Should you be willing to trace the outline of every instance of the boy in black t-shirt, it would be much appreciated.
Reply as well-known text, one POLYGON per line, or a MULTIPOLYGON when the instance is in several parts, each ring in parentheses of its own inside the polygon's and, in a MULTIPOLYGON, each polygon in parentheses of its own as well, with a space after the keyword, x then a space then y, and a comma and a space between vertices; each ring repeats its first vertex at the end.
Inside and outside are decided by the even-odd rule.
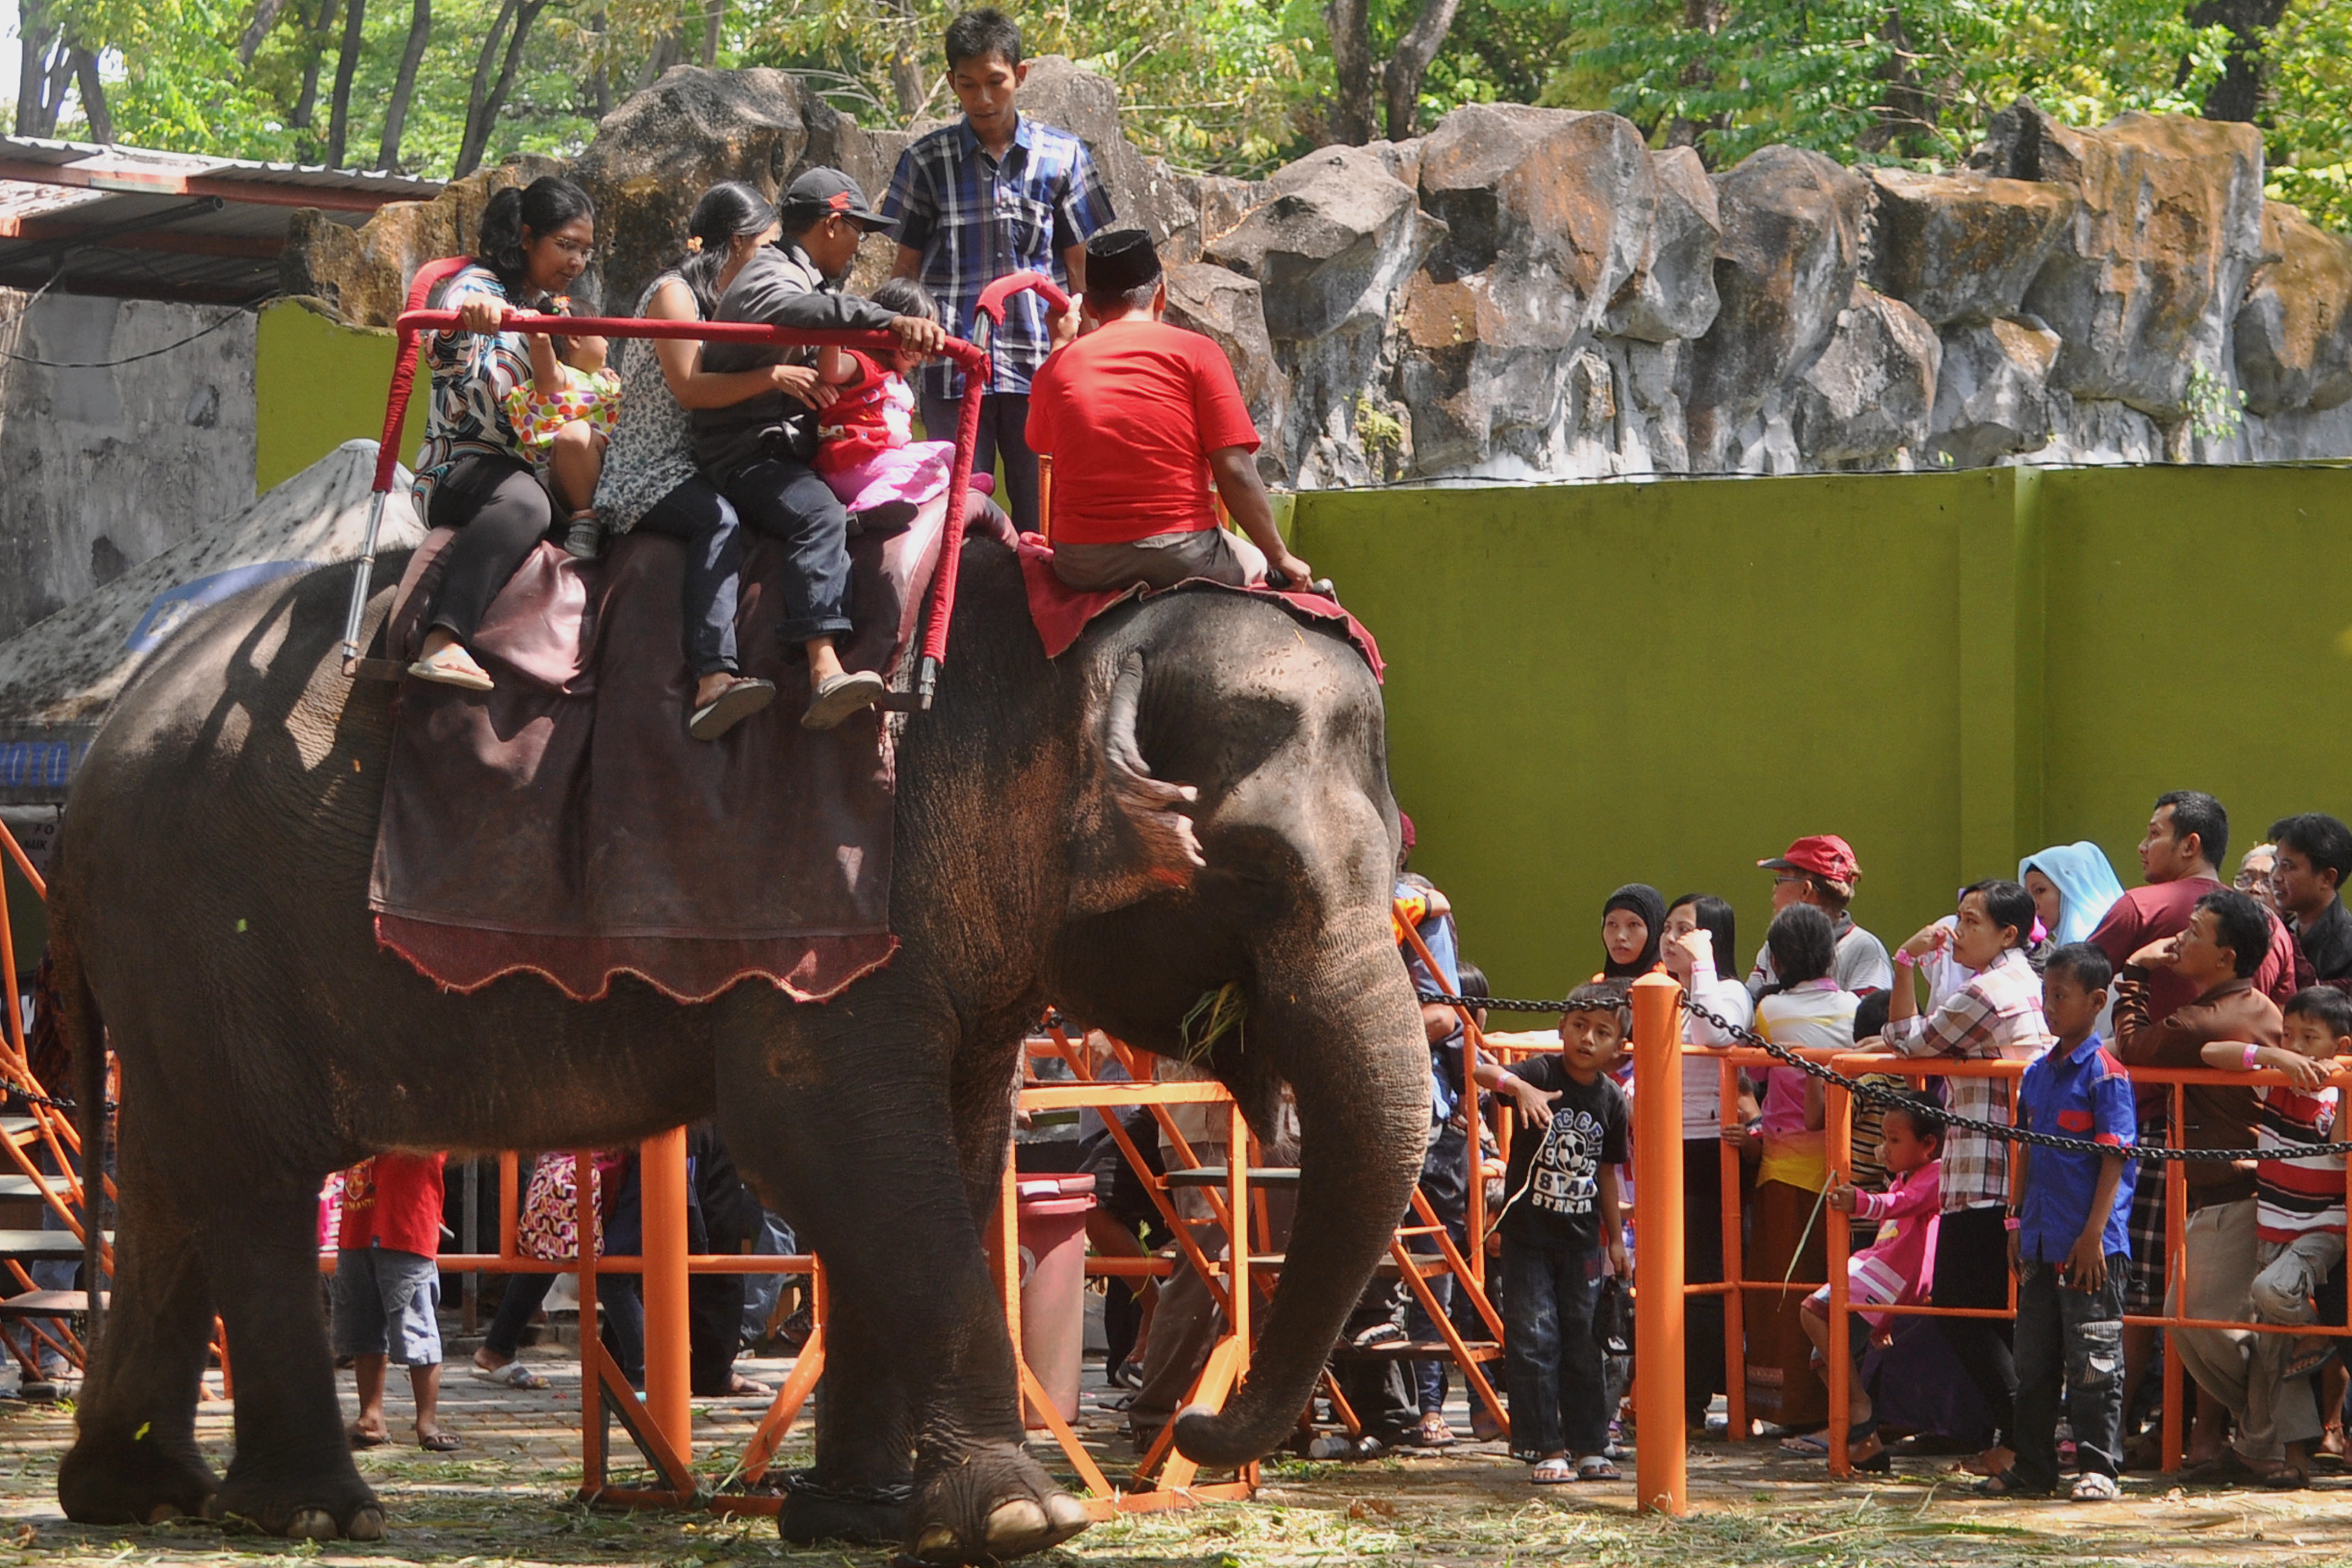
POLYGON ((1629 1279, 1616 1167, 1628 1157, 1628 1112, 1623 1094, 1606 1074, 1631 1027, 1622 990, 1590 983, 1571 993, 1571 1002, 1605 1004, 1571 1009, 1562 1019, 1560 1056, 1527 1058, 1515 1070, 1483 1062, 1476 1070, 1481 1086, 1512 1094, 1524 1124, 1512 1144, 1502 1218, 1506 1368, 1514 1452, 1529 1462, 1536 1484, 1620 1479, 1606 1452, 1609 1415, 1601 1354, 1591 1330, 1603 1272, 1629 1279))

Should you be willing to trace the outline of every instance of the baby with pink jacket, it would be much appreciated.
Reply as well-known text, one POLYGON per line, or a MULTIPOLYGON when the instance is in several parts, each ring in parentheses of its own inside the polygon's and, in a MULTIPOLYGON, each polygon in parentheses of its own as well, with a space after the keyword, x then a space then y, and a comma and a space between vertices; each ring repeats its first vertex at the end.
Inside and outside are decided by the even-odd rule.
MULTIPOLYGON (((813 465, 847 509, 866 526, 887 528, 910 521, 918 510, 947 489, 955 447, 954 440, 911 440, 916 398, 905 377, 919 365, 922 356, 907 350, 888 352, 877 358, 852 350, 828 346, 820 352, 819 376, 836 389, 837 396, 821 416, 820 445, 813 465)), ((939 310, 929 294, 912 279, 892 279, 874 289, 873 301, 906 315, 937 321, 939 310)), ((975 474, 970 488, 984 494, 992 490, 992 476, 975 474)))
MULTIPOLYGON (((1885 1191, 1872 1194, 1849 1184, 1832 1186, 1826 1196, 1831 1208, 1879 1223, 1874 1243, 1848 1258, 1847 1305, 1874 1334, 1885 1334, 1892 1315, 1872 1309, 1916 1304, 1924 1299, 1934 1276, 1936 1241, 1940 1212, 1940 1153, 1944 1137, 1945 1119, 1926 1102, 1906 1101, 1887 1106, 1884 1113, 1878 1159, 1891 1179, 1885 1191)), ((1856 1469, 1886 1469, 1891 1462, 1874 1428, 1872 1402, 1858 1374, 1851 1379, 1849 1461, 1856 1469)), ((1825 1362, 1830 1343, 1830 1289, 1825 1284, 1803 1300, 1801 1322, 1825 1362)), ((1808 1435, 1783 1442, 1785 1451, 1825 1458, 1828 1447, 1819 1436, 1808 1435)), ((1851 1335, 1848 1346, 1858 1360, 1871 1335, 1851 1335)))

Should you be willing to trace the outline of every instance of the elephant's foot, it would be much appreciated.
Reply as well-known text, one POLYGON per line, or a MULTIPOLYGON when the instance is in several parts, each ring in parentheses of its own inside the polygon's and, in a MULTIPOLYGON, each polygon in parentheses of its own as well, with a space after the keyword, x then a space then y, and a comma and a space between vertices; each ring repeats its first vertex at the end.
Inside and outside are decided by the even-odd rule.
POLYGON ((799 1545, 832 1541, 865 1545, 895 1545, 904 1539, 908 1509, 903 1501, 856 1500, 815 1492, 796 1490, 787 1493, 778 1517, 781 1538, 799 1545))
POLYGON ((902 1549, 908 1556, 920 1563, 940 1566, 1000 1562, 1048 1549, 1083 1531, 1091 1521, 1083 1502, 1059 1489, 1023 1448, 1013 1445, 990 1445, 920 1479, 906 1509, 902 1549))
POLYGON ((68 1520, 89 1524, 156 1524, 177 1517, 202 1517, 220 1483, 191 1443, 167 1443, 147 1438, 110 1441, 85 1436, 77 1441, 60 1464, 58 1486, 60 1504, 68 1520))
POLYGON ((235 1470, 205 1506, 205 1517, 223 1522, 242 1523, 264 1533, 302 1540, 382 1540, 386 1532, 385 1512, 370 1487, 347 1462, 340 1475, 331 1470, 314 1476, 240 1475, 235 1470))

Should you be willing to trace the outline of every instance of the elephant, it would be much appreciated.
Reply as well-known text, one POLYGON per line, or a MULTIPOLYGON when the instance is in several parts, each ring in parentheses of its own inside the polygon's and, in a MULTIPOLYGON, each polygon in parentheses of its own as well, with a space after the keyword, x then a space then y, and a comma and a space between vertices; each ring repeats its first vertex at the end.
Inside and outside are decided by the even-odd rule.
POLYGON ((1246 1022, 1213 1043, 1206 1063, 1265 1136, 1289 1087, 1301 1142, 1296 1234, 1247 1377, 1219 1412, 1183 1412, 1177 1446, 1204 1466, 1235 1466, 1270 1452, 1294 1427, 1329 1349, 1407 1206, 1426 1136, 1429 1068, 1418 1007, 1389 921, 1399 834, 1377 680, 1354 647, 1257 597, 1194 590, 1115 608, 1050 661, 1030 623, 1018 559, 1000 539, 968 539, 935 706, 908 719, 898 758, 891 961, 822 1005, 754 981, 689 1006, 623 976, 603 1000, 583 1004, 527 975, 446 993, 375 942, 366 896, 394 704, 392 686, 346 679, 338 654, 349 571, 293 574, 220 603, 179 632, 123 692, 79 771, 58 847, 49 909, 65 1025, 82 1061, 84 1117, 96 1114, 101 1038, 121 1061, 116 1276, 58 1484, 67 1515, 90 1523, 230 1516, 298 1538, 381 1537, 385 1515, 348 1455, 316 1279, 315 1200, 324 1176, 376 1151, 606 1148, 712 1116, 748 1179, 824 1261, 834 1302, 813 1480, 780 1513, 785 1537, 897 1542, 923 1563, 968 1563, 1039 1552, 1083 1530, 1087 1512, 1026 1454, 1012 1352, 982 1247, 1006 1157, 1021 1041, 1047 1005, 1160 1056, 1183 1052, 1182 1018, 1204 994, 1239 984, 1246 1022), (194 1414, 216 1310, 236 1373, 235 1459, 217 1478, 194 1444, 194 1414))

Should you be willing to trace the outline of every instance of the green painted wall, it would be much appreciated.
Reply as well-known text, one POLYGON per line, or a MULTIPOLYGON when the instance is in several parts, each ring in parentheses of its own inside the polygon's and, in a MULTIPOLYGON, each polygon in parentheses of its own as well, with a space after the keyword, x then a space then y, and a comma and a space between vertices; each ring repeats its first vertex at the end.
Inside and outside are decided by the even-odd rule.
MULTIPOLYGON (((297 300, 276 302, 262 312, 256 335, 257 491, 264 492, 313 463, 347 439, 380 436, 393 364, 394 336, 390 331, 351 328, 297 300)), ((404 462, 412 460, 424 433, 425 386, 420 383, 406 412, 400 454, 404 462)))
POLYGON ((1310 494, 1298 500, 1294 544, 1377 635, 1391 665, 1387 692, 1392 776, 1422 840, 1415 864, 1455 899, 1467 954, 1486 965, 1500 994, 1552 995, 1599 966, 1598 910, 1611 889, 1629 879, 1725 895, 1739 909, 1744 962, 1769 915, 1769 875, 1753 865, 1803 832, 1842 832, 1865 871, 1854 912, 1891 944, 1949 908, 1952 889, 2054 839, 2097 838, 2128 886, 2149 801, 2164 787, 2209 787, 2231 806, 2242 840, 2290 809, 2352 810, 2336 725, 2280 723, 2284 714, 2352 712, 2352 608, 2336 596, 2297 609, 2287 582, 2342 583, 2352 569, 2352 474, 2319 468, 1969 473, 1310 494))

